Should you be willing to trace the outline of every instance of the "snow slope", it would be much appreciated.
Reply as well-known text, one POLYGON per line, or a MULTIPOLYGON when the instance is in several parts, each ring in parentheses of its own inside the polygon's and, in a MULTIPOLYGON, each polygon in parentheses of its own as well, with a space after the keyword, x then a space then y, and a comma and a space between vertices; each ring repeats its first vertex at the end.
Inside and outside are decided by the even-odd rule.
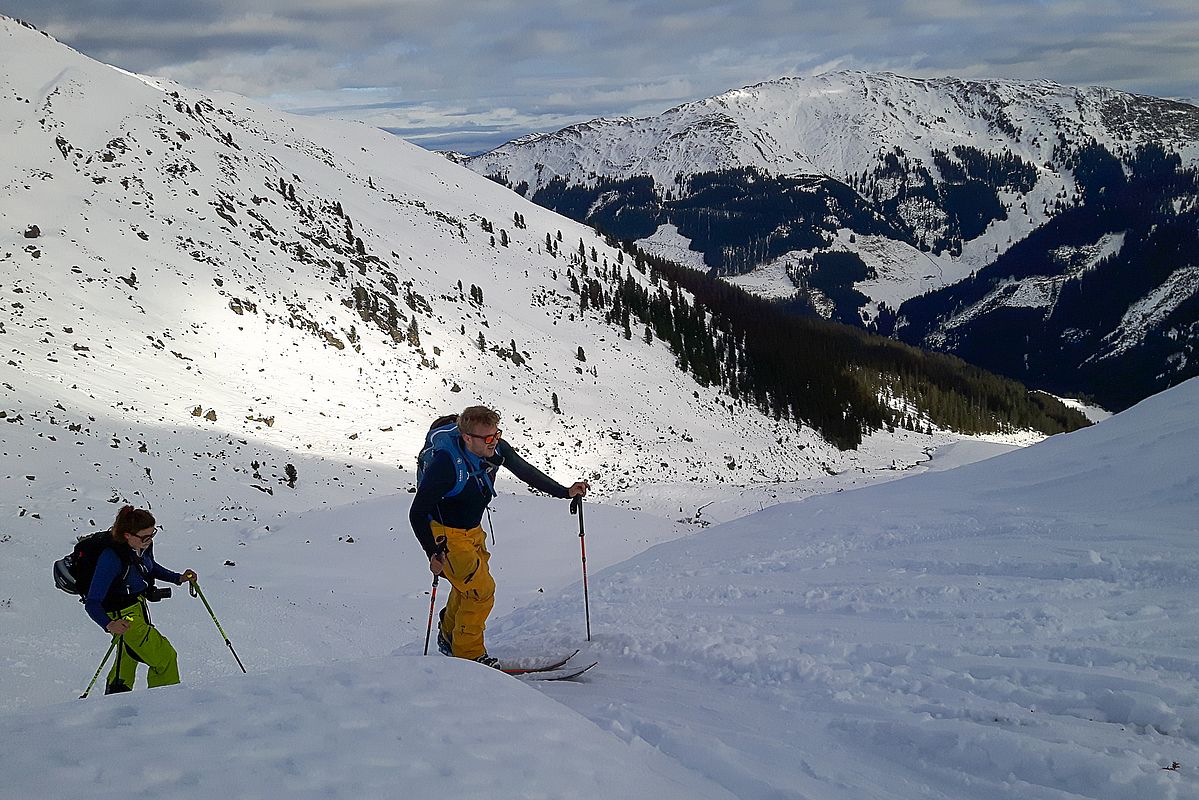
POLYGON ((677 176, 749 166, 776 175, 825 175, 845 181, 877 165, 880 154, 900 150, 931 168, 933 150, 951 151, 954 143, 1011 153, 1039 166, 1051 161, 1059 136, 1074 143, 1092 139, 1114 151, 1151 140, 1179 149, 1188 164, 1199 160, 1199 123, 1193 106, 1099 87, 1077 88, 1046 81, 915 79, 889 73, 842 71, 802 78, 789 77, 737 89, 710 98, 681 105, 654 117, 597 119, 558 131, 524 137, 468 160, 472 168, 484 174, 503 174, 512 186, 527 182, 531 194, 558 176, 583 184, 595 176, 618 177, 649 175, 661 186, 675 186, 677 176))
MULTIPOLYGON (((1199 613, 1192 602, 1199 579, 1199 548, 1193 532, 1199 485, 1194 469, 1199 381, 1192 380, 1098 426, 970 466, 776 507, 656 548, 591 578, 592 618, 604 621, 589 656, 599 657, 604 670, 582 688, 553 695, 629 742, 647 741, 742 797, 848 798, 1186 798, 1199 792, 1199 613)), ((568 602, 548 600, 504 619, 500 634, 515 639, 573 641, 568 602)))
POLYGON ((449 791, 460 797, 553 798, 638 797, 647 792, 666 797, 728 798, 733 796, 691 774, 648 746, 626 746, 554 701, 500 673, 468 663, 409 658, 362 661, 340 666, 295 668, 197 687, 169 687, 134 699, 46 709, 4 719, 6 731, 21 747, 5 748, 3 796, 14 798, 82 796, 119 799, 133 795, 200 798, 234 797, 243 799, 433 797, 449 791))
POLYGON ((879 152, 900 149, 930 163, 932 149, 948 149, 955 143, 999 142, 1027 161, 1041 165, 1051 158, 1057 132, 1074 141, 1090 136, 1112 149, 1153 138, 1184 147, 1188 162, 1199 157, 1189 105, 1097 87, 1077 88, 1046 81, 915 79, 889 73, 842 71, 807 77, 787 77, 737 89, 706 99, 680 105, 654 117, 597 119, 558 131, 523 137, 470 160, 478 171, 505 175, 513 186, 527 181, 532 192, 556 177, 651 175, 662 185, 673 185, 676 175, 752 166, 772 174, 795 175, 824 174, 844 180, 875 165, 879 152))
MULTIPOLYGON (((496 557, 503 587, 531 590, 514 603, 510 593, 489 632, 492 652, 514 655, 582 647, 602 664, 580 682, 530 687, 477 666, 420 654, 427 598, 418 591, 420 565, 386 556, 396 546, 384 531, 403 509, 402 497, 299 515, 224 545, 241 556, 237 568, 216 567, 224 552, 186 550, 170 528, 159 545, 164 563, 194 566, 252 675, 240 676, 202 610, 186 597, 158 604, 159 620, 184 653, 185 686, 74 701, 105 641, 94 627, 73 656, 72 679, 48 685, 47 673, 67 674, 60 638, 90 627, 77 606, 43 582, 0 608, 7 629, 36 632, 41 649, 25 653, 30 692, 0 717, 0 736, 21 745, 0 750, 5 796, 126 796, 131 790, 180 797, 362 797, 395 791, 500 797, 975 798, 1189 798, 1199 789, 1199 619, 1192 603, 1199 572, 1193 521, 1199 490, 1193 468, 1199 381, 1190 381, 1089 429, 971 465, 780 506, 655 547, 604 569, 613 549, 627 554, 652 544, 662 522, 590 504, 587 523, 593 643, 582 643, 582 586, 570 578, 574 525, 562 503, 536 498, 504 498, 496 557), (348 646, 351 627, 376 647, 398 645, 390 658, 348 646), (343 542, 343 525, 362 538, 343 542)), ((26 569, 27 542, 6 542, 0 577, 6 586, 26 569)))

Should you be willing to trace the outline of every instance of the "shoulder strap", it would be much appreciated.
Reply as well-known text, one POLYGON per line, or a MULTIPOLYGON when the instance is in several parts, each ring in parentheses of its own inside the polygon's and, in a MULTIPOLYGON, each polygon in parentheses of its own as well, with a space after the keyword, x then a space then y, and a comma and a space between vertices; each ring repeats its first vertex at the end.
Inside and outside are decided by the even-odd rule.
POLYGON ((463 445, 458 425, 454 422, 432 429, 428 435, 428 445, 426 449, 431 458, 437 451, 444 451, 449 455, 455 474, 455 486, 443 496, 447 498, 460 494, 471 479, 481 480, 491 496, 495 496, 492 473, 496 466, 494 463, 470 454, 463 445))
POLYGON ((438 452, 445 452, 449 457, 455 473, 455 485, 444 497, 451 497, 461 492, 470 475, 466 459, 466 455, 461 445, 459 432, 455 422, 433 427, 427 435, 427 446, 422 452, 422 457, 426 457, 429 464, 438 452))
POLYGON ((122 565, 123 569, 116 580, 124 580, 132 563, 127 553, 128 548, 119 546, 111 540, 111 531, 102 531, 85 538, 94 538, 98 544, 94 552, 94 559, 97 563, 104 552, 111 550, 122 565))
MULTIPOLYGON (((123 598, 127 597, 126 586, 126 580, 133 565, 133 560, 126 552, 130 548, 118 546, 114 543, 109 543, 96 553, 96 562, 104 553, 111 550, 123 568, 114 579, 102 601, 102 607, 109 611, 116 610, 121 604, 123 598)), ((81 597, 79 602, 86 602, 86 597, 81 597)))

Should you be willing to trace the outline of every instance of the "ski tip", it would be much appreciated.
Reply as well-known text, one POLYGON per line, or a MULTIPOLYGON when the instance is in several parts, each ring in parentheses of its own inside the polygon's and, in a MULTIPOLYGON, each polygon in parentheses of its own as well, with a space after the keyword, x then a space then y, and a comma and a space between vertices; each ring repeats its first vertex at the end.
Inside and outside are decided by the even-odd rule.
POLYGON ((536 681, 553 681, 570 680, 579 677, 594 667, 598 665, 598 662, 593 662, 583 667, 565 668, 548 671, 526 673, 514 676, 521 680, 529 682, 536 681))
POLYGON ((561 669, 581 651, 577 649, 566 656, 548 660, 540 659, 519 659, 501 667, 501 670, 510 675, 520 675, 538 672, 546 672, 561 669))

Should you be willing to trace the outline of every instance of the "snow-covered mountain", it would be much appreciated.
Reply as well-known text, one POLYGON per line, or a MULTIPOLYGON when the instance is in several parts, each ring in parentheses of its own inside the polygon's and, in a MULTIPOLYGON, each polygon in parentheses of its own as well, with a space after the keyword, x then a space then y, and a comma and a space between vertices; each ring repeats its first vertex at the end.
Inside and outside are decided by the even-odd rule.
MULTIPOLYGON (((527 136, 465 162, 539 203, 637 242, 648 252, 710 269, 764 296, 802 295, 821 314, 969 356, 983 365, 1044 386, 1089 358, 1122 362, 1150 356, 1132 351, 1154 336, 1177 343, 1166 355, 1151 347, 1158 382, 1137 375, 1132 400, 1194 374, 1178 365, 1194 345, 1196 314, 1184 305, 1199 289, 1193 261, 1152 255, 1154 277, 1140 282, 1113 268, 1143 272, 1139 259, 1165 246, 1150 230, 1157 223, 1194 230, 1199 139, 1199 107, 1097 87, 1080 89, 1047 82, 918 80, 887 73, 840 72, 764 83, 684 105, 646 119, 599 119, 552 133, 527 136), (1035 255, 1047 264, 1031 277, 1010 266, 985 279, 990 290, 963 309, 960 297, 932 302, 937 323, 905 329, 905 301, 975 277, 1017 244, 1058 221, 1035 255), (1047 371, 1020 369, 1022 352, 989 359, 961 342, 967 331, 991 341, 1012 308, 1036 310, 1012 337, 1029 337, 1033 353, 1066 328, 1084 332, 1076 353, 1064 355, 1047 371), (1103 284, 1132 283, 1136 292, 1116 291, 1121 310, 1136 318, 1134 331, 1121 313, 1037 328, 1057 312, 1056 299, 1098 266, 1108 266, 1103 284), (1138 203, 1158 211, 1153 220, 1131 219, 1113 198, 1123 172, 1138 203), (1136 156, 1147 145, 1152 157, 1136 156)), ((1102 380, 1091 376, 1072 387, 1064 377, 1057 387, 1102 391, 1102 380)), ((1127 393, 1112 399, 1122 406, 1131 402, 1127 393)))
MULTIPOLYGON (((935 152, 951 150, 955 143, 1015 155, 1039 168, 1051 161, 1060 139, 1075 143, 1092 139, 1114 151, 1153 141, 1181 148, 1190 162, 1199 157, 1199 111, 1187 104, 1100 88, 1074 88, 1050 82, 982 81, 912 79, 890 73, 848 71, 765 82, 676 107, 652 118, 598 119, 554 132, 523 137, 470 160, 477 171, 504 176, 512 185, 526 184, 534 194, 557 177, 579 184, 597 176, 616 178, 647 174, 664 188, 679 185, 679 176, 749 167, 778 176, 826 175, 847 183, 878 166, 880 156, 901 149, 910 160, 932 170, 935 152)), ((1066 186, 1069 176, 1059 174, 1056 178, 1066 186)))
MULTIPOLYGON (((6 150, 0 171, 0 339, 4 344, 0 406, 9 432, 22 425, 37 435, 25 443, 56 452, 69 464, 88 440, 111 449, 111 461, 87 470, 110 471, 118 494, 150 478, 179 479, 166 463, 204 454, 185 478, 231 480, 233 504, 247 504, 267 491, 291 491, 284 465, 294 462, 304 483, 304 455, 409 466, 431 419, 477 401, 499 406, 506 435, 537 464, 562 480, 587 475, 606 493, 641 480, 726 481, 733 458, 741 481, 826 475, 859 464, 909 464, 924 458, 924 448, 952 437, 883 437, 859 453, 843 455, 815 435, 735 405, 716 387, 702 387, 677 369, 665 343, 623 338, 597 315, 579 314, 561 251, 546 247, 547 237, 598 251, 597 270, 621 257, 592 230, 538 207, 470 171, 370 127, 285 115, 233 95, 207 94, 99 64, 14 20, 0 19, 0 123, 6 150), (157 440, 192 439, 195 446, 172 452, 157 440)), ((44 489, 10 460, 9 478, 26 508, 46 502, 44 489)), ((85 528, 93 514, 80 510, 74 517, 85 528)))

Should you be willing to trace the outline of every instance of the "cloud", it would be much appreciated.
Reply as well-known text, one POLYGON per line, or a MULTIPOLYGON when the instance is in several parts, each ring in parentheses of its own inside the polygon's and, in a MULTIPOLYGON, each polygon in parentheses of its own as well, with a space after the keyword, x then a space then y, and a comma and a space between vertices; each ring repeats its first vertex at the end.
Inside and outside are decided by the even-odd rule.
POLYGON ((290 109, 352 117, 398 130, 422 142, 454 137, 455 130, 481 148, 533 130, 609 115, 654 113, 676 104, 780 76, 812 74, 830 68, 888 70, 919 77, 1048 79, 1070 84, 1104 84, 1142 93, 1175 96, 1193 93, 1192 75, 1199 60, 1199 12, 1189 0, 1146 0, 1133 4, 1111 0, 843 0, 835 6, 787 0, 632 0, 543 2, 539 0, 461 0, 455 4, 416 0, 7 0, 5 13, 24 18, 86 54, 129 70, 168 77, 186 85, 239 92, 290 109))

